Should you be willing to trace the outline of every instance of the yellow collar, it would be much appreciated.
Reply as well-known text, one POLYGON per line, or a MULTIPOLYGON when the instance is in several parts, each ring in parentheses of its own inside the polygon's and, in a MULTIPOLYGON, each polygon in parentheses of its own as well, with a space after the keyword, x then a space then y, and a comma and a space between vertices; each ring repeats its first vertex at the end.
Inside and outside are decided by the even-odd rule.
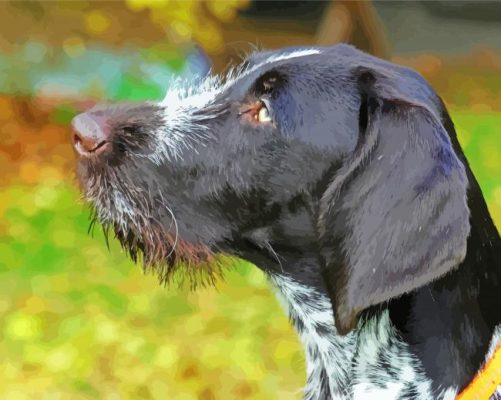
POLYGON ((456 400, 488 400, 496 390, 499 385, 501 385, 501 344, 499 344, 491 357, 478 372, 471 382, 460 392, 456 398, 456 400))

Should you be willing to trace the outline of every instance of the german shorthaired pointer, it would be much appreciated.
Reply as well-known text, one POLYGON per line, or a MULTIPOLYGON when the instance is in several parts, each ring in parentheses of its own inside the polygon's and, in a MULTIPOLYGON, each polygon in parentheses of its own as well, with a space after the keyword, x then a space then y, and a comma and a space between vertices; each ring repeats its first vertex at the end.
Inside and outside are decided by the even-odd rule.
MULTIPOLYGON (((210 76, 198 81, 174 84, 162 102, 97 106, 73 119, 73 144, 79 156, 77 170, 86 199, 93 205, 96 221, 111 229, 134 260, 141 259, 146 269, 155 270, 162 281, 185 280, 194 285, 210 283, 223 269, 213 254, 222 253, 243 257, 265 271, 277 289, 304 344, 307 361, 306 399, 454 399, 495 354, 501 342, 501 243, 478 184, 459 145, 452 122, 440 98, 417 72, 367 55, 345 44, 327 48, 295 48, 254 54, 223 78, 210 76)), ((491 398, 500 398, 493 386, 491 398)))

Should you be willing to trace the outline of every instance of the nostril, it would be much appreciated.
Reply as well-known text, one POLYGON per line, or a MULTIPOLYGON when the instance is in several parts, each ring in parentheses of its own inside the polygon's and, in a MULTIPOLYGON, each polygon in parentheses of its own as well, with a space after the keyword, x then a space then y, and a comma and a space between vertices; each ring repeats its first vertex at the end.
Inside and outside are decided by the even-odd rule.
POLYGON ((82 141, 80 137, 76 134, 73 134, 73 143, 76 144, 80 144, 82 141))
POLYGON ((87 152, 92 152, 96 150, 99 146, 101 142, 94 138, 88 138, 81 136, 77 134, 74 134, 74 144, 80 149, 87 152))

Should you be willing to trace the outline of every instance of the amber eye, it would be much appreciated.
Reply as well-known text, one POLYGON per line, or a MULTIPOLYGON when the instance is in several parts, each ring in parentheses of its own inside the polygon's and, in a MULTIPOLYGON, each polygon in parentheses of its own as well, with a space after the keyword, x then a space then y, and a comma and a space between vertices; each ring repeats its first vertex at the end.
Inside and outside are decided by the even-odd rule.
POLYGON ((264 104, 262 104, 255 117, 256 120, 261 123, 267 122, 271 122, 272 121, 271 117, 267 108, 264 104))
POLYGON ((239 116, 244 116, 249 119, 254 121, 257 123, 268 123, 273 122, 267 105, 267 100, 258 100, 252 104, 242 107, 240 113, 239 111, 239 116))

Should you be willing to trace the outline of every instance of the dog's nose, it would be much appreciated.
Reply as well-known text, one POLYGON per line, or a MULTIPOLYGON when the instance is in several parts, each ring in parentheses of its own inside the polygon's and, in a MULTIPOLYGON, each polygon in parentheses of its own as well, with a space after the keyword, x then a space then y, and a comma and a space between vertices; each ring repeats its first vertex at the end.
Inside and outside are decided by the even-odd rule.
POLYGON ((79 156, 89 158, 96 157, 109 151, 111 146, 110 139, 111 135, 111 131, 106 117, 95 114, 91 112, 85 112, 74 117, 71 124, 73 131, 72 137, 73 145, 79 156))

